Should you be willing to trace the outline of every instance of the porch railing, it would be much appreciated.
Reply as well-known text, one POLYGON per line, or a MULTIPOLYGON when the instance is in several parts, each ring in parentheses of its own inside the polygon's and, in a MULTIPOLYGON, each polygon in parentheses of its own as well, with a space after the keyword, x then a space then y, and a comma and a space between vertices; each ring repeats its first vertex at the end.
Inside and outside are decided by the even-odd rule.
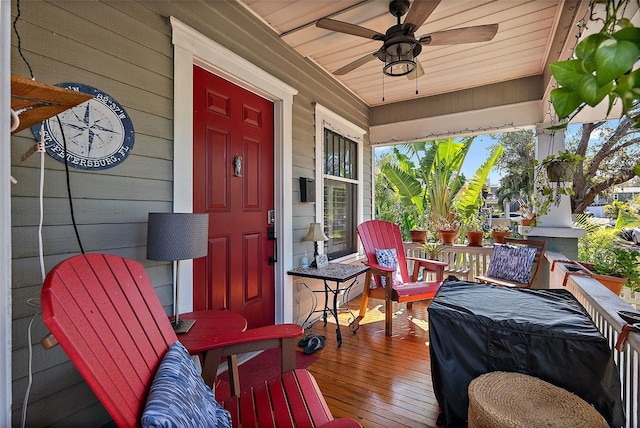
POLYGON ((608 341, 619 369, 622 388, 622 398, 626 419, 626 428, 637 427, 640 423, 640 338, 638 333, 630 333, 624 346, 618 351, 615 347, 625 322, 618 315, 618 311, 635 311, 631 305, 612 293, 595 279, 571 274, 566 268, 566 264, 558 262, 565 259, 561 253, 547 252, 546 256, 552 268, 549 276, 551 288, 567 288, 587 310, 596 325, 608 341))
MULTIPOLYGON (((484 274, 488 266, 493 246, 474 247, 463 245, 442 245, 437 248, 437 260, 448 263, 444 276, 453 275, 459 279, 472 280, 477 276, 484 274)), ((405 243, 405 247, 406 255, 411 257, 430 258, 428 254, 420 244, 412 243, 405 243)))
MULTIPOLYGON (((571 274, 561 260, 566 260, 563 254, 546 251, 546 257, 549 262, 549 288, 567 288, 585 308, 608 342, 619 370, 622 388, 622 400, 626 418, 626 428, 640 427, 640 333, 630 333, 624 346, 618 351, 615 347, 625 322, 618 315, 618 311, 636 311, 629 303, 612 293, 595 279, 571 274)), ((483 274, 488 267, 492 246, 472 247, 461 245, 448 245, 439 247, 438 260, 448 262, 447 273, 472 281, 475 276, 483 274)), ((405 248, 407 256, 430 258, 419 244, 406 243, 405 248)), ((626 289, 622 292, 629 294, 630 290, 626 289)))

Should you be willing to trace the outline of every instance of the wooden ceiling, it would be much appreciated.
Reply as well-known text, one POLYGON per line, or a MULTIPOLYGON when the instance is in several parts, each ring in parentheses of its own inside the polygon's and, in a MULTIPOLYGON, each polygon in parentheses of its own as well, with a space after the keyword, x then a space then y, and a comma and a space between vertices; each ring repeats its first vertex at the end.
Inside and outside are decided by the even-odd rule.
MULTIPOLYGON (((371 106, 435 95, 543 74, 548 63, 558 59, 567 43, 577 11, 578 1, 546 0, 442 0, 420 28, 415 31, 416 37, 438 31, 495 23, 500 26, 492 41, 445 46, 424 46, 418 58, 425 72, 424 76, 411 80, 404 77, 382 77, 383 62, 375 59, 344 75, 334 77, 371 106)), ((396 23, 396 18, 390 14, 388 0, 239 0, 251 11, 274 29, 287 44, 331 74, 348 63, 378 50, 383 42, 331 31, 315 27, 316 20, 326 17, 364 27, 382 33, 396 23)))

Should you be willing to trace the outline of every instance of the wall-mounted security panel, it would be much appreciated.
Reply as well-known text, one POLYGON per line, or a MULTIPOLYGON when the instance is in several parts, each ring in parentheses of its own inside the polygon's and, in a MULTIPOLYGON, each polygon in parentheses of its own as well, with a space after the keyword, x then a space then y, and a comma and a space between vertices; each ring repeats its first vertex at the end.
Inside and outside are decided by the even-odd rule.
POLYGON ((304 203, 305 202, 315 202, 316 198, 315 184, 315 180, 309 178, 301 177, 299 178, 300 184, 300 201, 304 203))

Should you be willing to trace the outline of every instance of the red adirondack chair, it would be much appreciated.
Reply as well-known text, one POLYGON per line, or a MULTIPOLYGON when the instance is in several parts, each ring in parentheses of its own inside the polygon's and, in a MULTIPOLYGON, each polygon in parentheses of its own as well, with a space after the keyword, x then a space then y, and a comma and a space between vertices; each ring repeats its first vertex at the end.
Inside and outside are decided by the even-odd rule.
MULTIPOLYGON (((432 299, 438 290, 443 280, 446 263, 430 260, 405 256, 404 247, 399 226, 390 222, 378 220, 369 220, 358 225, 357 229, 367 257, 366 265, 371 268, 366 275, 359 316, 354 321, 351 326, 352 330, 357 330, 359 321, 366 315, 368 297, 385 300, 385 331, 387 335, 392 335, 392 302, 407 302, 410 306, 411 302, 432 299), (381 266, 375 250, 394 249, 397 259, 397 269, 381 266), (417 282, 422 269, 435 273, 435 280, 417 282), (413 262, 413 272, 411 278, 408 272, 407 261, 413 262), (392 286, 383 285, 382 278, 385 278, 385 283, 392 286)), ((426 276, 426 272, 421 273, 426 276)))
MULTIPOLYGON (((118 426, 139 426, 152 381, 163 357, 177 338, 142 265, 138 262, 113 255, 87 254, 72 257, 58 264, 47 275, 42 292, 41 301, 44 322, 118 426)), ((291 370, 264 386, 246 391, 223 404, 232 412, 233 426, 294 426, 361 427, 358 423, 349 419, 334 419, 312 375, 307 370, 291 370)), ((219 362, 221 356, 234 355, 260 341, 268 348, 280 344, 283 354, 288 351, 294 352, 294 341, 302 332, 302 328, 294 323, 253 329, 240 333, 211 335, 211 350, 219 362)))

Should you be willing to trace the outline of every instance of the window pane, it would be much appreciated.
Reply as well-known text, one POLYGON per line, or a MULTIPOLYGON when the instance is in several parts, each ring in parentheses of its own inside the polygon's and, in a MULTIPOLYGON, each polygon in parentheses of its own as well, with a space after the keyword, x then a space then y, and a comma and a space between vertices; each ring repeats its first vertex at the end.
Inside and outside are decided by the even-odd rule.
POLYGON ((325 128, 324 169, 325 174, 331 175, 344 178, 357 179, 357 143, 325 128))
POLYGON ((325 244, 326 252, 331 260, 332 259, 357 252, 356 229, 356 184, 335 181, 337 180, 325 179, 324 198, 324 223, 325 232, 330 239, 325 244))

